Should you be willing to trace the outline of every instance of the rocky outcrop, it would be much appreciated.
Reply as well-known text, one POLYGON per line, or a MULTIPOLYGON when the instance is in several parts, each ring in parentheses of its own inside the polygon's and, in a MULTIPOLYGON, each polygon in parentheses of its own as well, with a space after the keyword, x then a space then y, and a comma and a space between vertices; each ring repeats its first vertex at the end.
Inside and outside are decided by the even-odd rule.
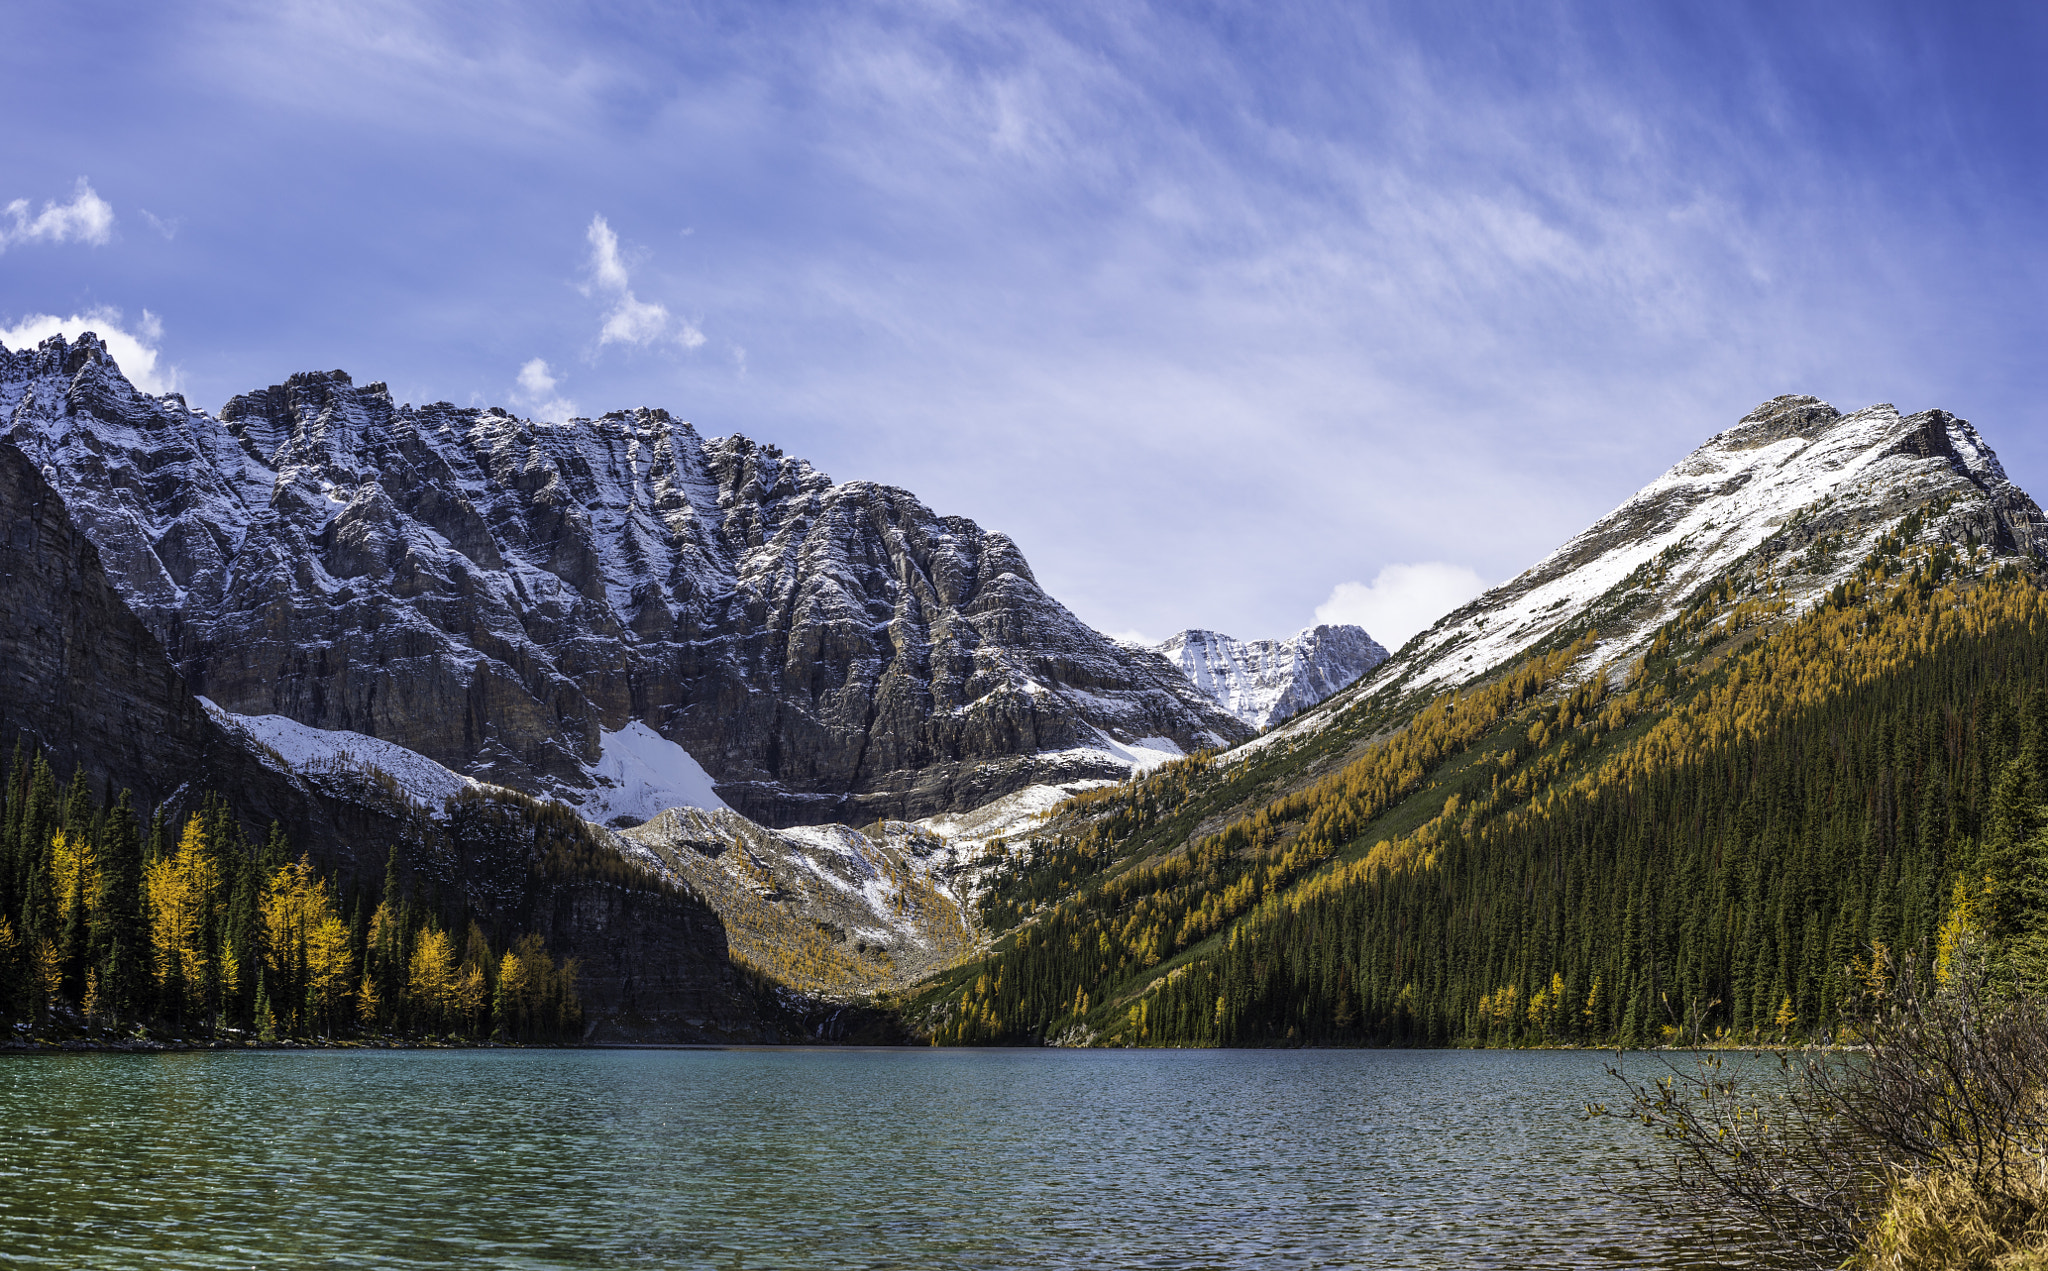
MULTIPOLYGON (((96 791, 131 790, 143 808, 185 806, 207 789, 235 789, 245 815, 258 825, 277 819, 299 831, 341 836, 334 810, 309 804, 290 782, 267 770, 211 720, 166 658, 154 634, 132 614, 106 578, 96 546, 74 526, 63 499, 19 450, 0 444, 0 535, 4 535, 4 569, 0 569, 0 745, 18 743, 43 750, 62 778, 81 766, 96 791)), ((377 818, 343 813, 351 830, 377 818)))
POLYGON ((412 407, 339 371, 304 374, 230 402, 217 417, 135 391, 92 336, 0 356, 0 426, 68 498, 76 524, 100 547, 112 580, 194 689, 238 715, 272 715, 392 741, 477 778, 578 803, 590 789, 606 734, 637 720, 689 751, 733 807, 771 825, 904 818, 969 807, 1035 782, 1127 774, 1132 745, 1168 752, 1231 743, 1251 733, 1155 655, 1119 647, 1044 594, 1012 541, 962 518, 938 516, 904 491, 867 482, 837 484, 805 463, 742 437, 708 440, 659 409, 554 425, 443 403, 412 407))
POLYGON ((1330 697, 1385 660, 1389 653, 1360 626, 1342 625, 1320 625, 1303 630, 1290 639, 1241 642, 1217 633, 1190 628, 1157 646, 1159 652, 1182 671, 1194 686, 1253 728, 1264 729, 1330 697))

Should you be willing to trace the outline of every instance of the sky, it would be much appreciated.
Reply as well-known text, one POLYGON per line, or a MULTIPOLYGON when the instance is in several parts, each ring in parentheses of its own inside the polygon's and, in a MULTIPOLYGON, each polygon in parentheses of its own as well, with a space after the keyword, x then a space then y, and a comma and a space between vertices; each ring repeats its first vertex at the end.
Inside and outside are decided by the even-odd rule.
POLYGON ((0 76, 0 343, 94 328, 137 383, 208 408, 301 370, 340 368, 409 400, 497 406, 549 419, 660 405, 712 436, 743 432, 845 479, 880 480, 1016 539, 1045 589, 1105 632, 1155 640, 1192 625, 1254 639, 1354 619, 1391 647, 1479 589, 1512 577, 1766 398, 1807 391, 1840 406, 1942 407, 1974 420, 2021 486, 2048 494, 2048 437, 2040 413, 2048 180, 2048 10, 1989 4, 1618 3, 894 4, 93 4, 12 9, 0 76))

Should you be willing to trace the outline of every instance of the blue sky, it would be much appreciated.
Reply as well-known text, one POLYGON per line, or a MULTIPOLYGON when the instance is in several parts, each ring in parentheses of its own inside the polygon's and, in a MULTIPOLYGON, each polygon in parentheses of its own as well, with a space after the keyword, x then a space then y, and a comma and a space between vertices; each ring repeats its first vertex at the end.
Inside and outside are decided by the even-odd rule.
POLYGON ((1364 614, 1390 644, 1464 587, 1507 579, 1766 397, 1811 391, 1841 406, 1947 407, 1976 421, 2021 485, 2048 495, 2048 441, 2037 405, 2044 323, 2044 18, 2025 6, 1846 4, 1072 5, 17 5, 0 52, 0 330, 77 317, 128 334, 128 359, 206 408, 301 369, 340 367, 415 401, 454 400, 545 414, 662 405, 714 435, 740 431, 810 459, 839 479, 881 479, 1017 538, 1046 587, 1101 629, 1160 637, 1193 624, 1248 637, 1286 634, 1324 613, 1364 614))

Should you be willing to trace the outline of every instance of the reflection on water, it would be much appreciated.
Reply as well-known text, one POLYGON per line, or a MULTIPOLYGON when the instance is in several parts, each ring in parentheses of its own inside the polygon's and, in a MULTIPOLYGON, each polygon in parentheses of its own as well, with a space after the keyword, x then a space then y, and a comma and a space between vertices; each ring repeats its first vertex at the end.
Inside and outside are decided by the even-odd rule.
POLYGON ((1601 1055, 1569 1052, 1169 1052, 735 1050, 506 1052, 286 1052, 24 1056, 0 1061, 0 1263, 52 1267, 1273 1267, 1733 1266, 1615 1191, 1646 1146, 1627 1124, 1584 1122, 1582 1104, 1612 1095, 1601 1055))

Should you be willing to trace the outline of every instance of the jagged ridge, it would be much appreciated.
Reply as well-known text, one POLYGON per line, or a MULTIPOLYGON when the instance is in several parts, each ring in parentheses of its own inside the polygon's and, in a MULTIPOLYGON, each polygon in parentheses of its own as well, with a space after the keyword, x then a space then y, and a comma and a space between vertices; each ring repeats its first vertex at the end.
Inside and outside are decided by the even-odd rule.
POLYGON ((1156 646, 1159 652, 1183 671, 1192 684, 1252 727, 1262 729, 1323 701, 1385 660, 1389 653, 1360 626, 1324 624, 1305 629, 1288 640, 1237 641, 1228 636, 1199 629, 1187 629, 1156 646))
POLYGON ((0 356, 0 411, 7 433, 63 493, 129 605, 159 637, 193 688, 236 715, 272 715, 392 741, 479 779, 581 803, 592 791, 605 733, 638 720, 703 763, 732 807, 770 824, 909 817, 967 808, 1033 783, 1125 776, 1132 760, 1237 741, 1250 733, 1154 655, 1122 648, 1081 623, 1040 589, 1014 543, 963 518, 937 516, 904 491, 867 482, 836 484, 806 463, 739 436, 708 440, 659 409, 554 425, 443 403, 414 408, 339 371, 306 374, 231 401, 217 417, 135 391, 91 335, 0 356))

